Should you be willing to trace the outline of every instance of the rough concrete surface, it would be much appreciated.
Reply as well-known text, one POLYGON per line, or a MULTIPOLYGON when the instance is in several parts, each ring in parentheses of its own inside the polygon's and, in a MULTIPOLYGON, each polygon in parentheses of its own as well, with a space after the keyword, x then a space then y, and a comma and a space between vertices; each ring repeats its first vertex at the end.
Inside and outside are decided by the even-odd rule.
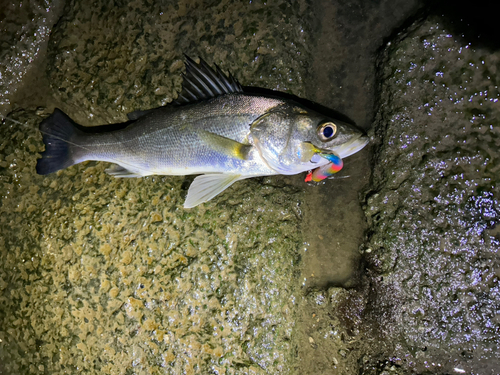
MULTIPOLYGON (((2 47, 7 39, 14 47, 0 52, 6 73, 18 68, 15 78, 20 88, 15 96, 9 91, 10 73, 1 77, 3 108, 17 109, 8 116, 24 125, 6 121, 0 125, 0 374, 108 373, 113 374, 195 373, 200 374, 321 374, 496 373, 499 330, 498 191, 498 53, 475 45, 445 27, 439 18, 420 21, 393 38, 376 66, 375 57, 384 40, 421 5, 418 1, 339 2, 129 1, 94 1, 92 5, 70 0, 50 35, 47 56, 17 67, 16 50, 35 51, 22 37, 19 46, 12 42, 21 29, 35 33, 39 20, 30 9, 18 22, 4 22, 2 47), (373 133, 373 176, 364 198, 364 219, 357 193, 369 179, 368 150, 348 159, 338 177, 310 187, 303 182, 303 176, 241 181, 212 201, 187 212, 181 208, 190 177, 154 177, 119 181, 104 174, 106 163, 86 163, 44 178, 33 173, 36 157, 43 149, 37 124, 57 106, 84 126, 123 121, 127 112, 167 104, 180 88, 183 53, 203 58, 234 74, 242 84, 280 90, 310 99, 337 110, 366 130, 377 113, 373 133), (375 85, 375 68, 380 69, 379 86, 375 85), (359 252, 365 229, 368 240, 359 252)), ((47 2, 49 12, 62 3, 47 2)))
MULTIPOLYGON (((296 190, 259 181, 237 187, 222 199, 189 211, 182 208, 185 192, 182 188, 183 178, 159 177, 119 180, 106 175, 104 163, 83 165, 47 178, 33 174, 37 151, 41 148, 40 136, 34 131, 19 130, 15 125, 2 127, 1 155, 2 159, 0 234, 1 261, 0 270, 0 316, 2 324, 0 334, 0 373, 73 373, 77 372, 118 374, 191 373, 288 373, 292 363, 292 335, 295 298, 293 280, 300 242, 297 231, 296 190)), ((40 119, 32 113, 18 112, 14 118, 34 127, 40 119)))
POLYGON ((210 203, 186 212, 182 207, 188 179, 167 177, 116 180, 104 174, 105 163, 86 163, 44 178, 33 173, 38 152, 43 149, 36 124, 57 105, 85 126, 124 119, 127 112, 169 103, 180 87, 183 53, 203 57, 235 75, 243 84, 263 86, 303 94, 304 61, 309 61, 306 4, 302 2, 246 5, 230 2, 215 2, 208 7, 205 2, 93 2, 91 7, 76 1, 67 3, 63 16, 52 31, 45 65, 41 65, 45 94, 28 106, 44 108, 13 111, 9 117, 25 125, 7 121, 1 126, 1 248, 0 372, 6 374, 25 373, 108 373, 112 374, 195 373, 291 373, 297 365, 294 330, 297 301, 299 251, 302 245, 299 227, 301 190, 268 178, 240 183, 210 203))
POLYGON ((307 51, 300 33, 302 3, 292 5, 283 2, 244 9, 231 2, 214 2, 208 13, 203 2, 92 2, 92 6, 76 1, 67 3, 64 14, 51 33, 47 59, 47 78, 53 97, 44 109, 14 112, 9 117, 24 124, 9 122, 2 125, 1 161, 1 289, 0 373, 107 373, 111 374, 198 373, 240 374, 289 373, 295 364, 295 344, 292 340, 296 299, 297 264, 300 239, 297 189, 263 179, 237 184, 218 199, 188 212, 182 208, 187 182, 184 178, 160 177, 118 180, 104 174, 105 163, 81 165, 44 178, 33 173, 37 155, 43 148, 35 125, 57 104, 85 126, 123 119, 127 112, 161 105, 171 100, 180 87, 183 52, 195 56, 199 54, 226 70, 228 66, 243 83, 250 84, 269 79, 281 82, 280 89, 295 87, 300 95, 301 59, 293 58, 296 49, 307 51))
POLYGON ((365 210, 369 227, 369 241, 365 250, 371 292, 366 317, 377 322, 381 345, 378 363, 372 363, 373 372, 392 369, 396 373, 443 373, 496 374, 500 371, 499 337, 500 333, 500 238, 497 225, 500 219, 499 186, 500 106, 499 74, 500 53, 466 41, 446 28, 441 18, 431 18, 415 23, 388 44, 380 62, 380 98, 374 133, 377 141, 371 189, 366 196, 365 210))

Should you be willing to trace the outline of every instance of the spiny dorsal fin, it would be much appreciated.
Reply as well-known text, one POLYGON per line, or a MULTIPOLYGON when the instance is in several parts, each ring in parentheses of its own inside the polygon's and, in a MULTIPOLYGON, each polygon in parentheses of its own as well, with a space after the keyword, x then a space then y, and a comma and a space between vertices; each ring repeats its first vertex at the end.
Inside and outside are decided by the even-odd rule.
POLYGON ((191 103, 216 97, 222 95, 232 93, 239 93, 243 92, 242 88, 238 81, 230 74, 226 76, 219 67, 215 64, 215 70, 210 67, 201 57, 199 65, 192 59, 185 55, 185 62, 186 72, 183 76, 183 85, 182 90, 178 97, 173 103, 179 105, 191 103))

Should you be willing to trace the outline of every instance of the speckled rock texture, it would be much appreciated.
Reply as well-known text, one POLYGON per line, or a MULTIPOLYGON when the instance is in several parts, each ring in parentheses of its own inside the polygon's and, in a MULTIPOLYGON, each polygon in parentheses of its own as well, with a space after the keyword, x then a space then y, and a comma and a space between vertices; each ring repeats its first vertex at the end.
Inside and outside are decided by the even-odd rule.
POLYGON ((65 103, 67 111, 74 112, 79 121, 88 121, 90 116, 115 120, 118 113, 124 114, 133 110, 153 108, 170 102, 180 89, 183 66, 183 53, 195 58, 199 55, 211 64, 216 63, 224 70, 229 70, 244 85, 274 88, 283 91, 292 90, 295 95, 304 95, 302 79, 307 67, 310 33, 306 28, 310 24, 305 1, 244 4, 232 1, 130 1, 126 0, 116 1, 100 0, 91 5, 78 1, 69 1, 67 5, 68 12, 61 20, 51 38, 49 50, 49 76, 61 102, 65 103))
POLYGON ((12 110, 16 92, 24 84, 30 82, 25 80, 26 76, 39 58, 45 52, 52 27, 59 17, 63 7, 62 0, 33 0, 31 1, 1 1, 0 8, 0 115, 5 116, 12 110))
MULTIPOLYGON (((104 173, 105 163, 78 166, 49 177, 35 176, 36 151, 42 148, 38 132, 19 131, 16 126, 2 126, 1 142, 0 271, 0 353, 2 374, 73 373, 78 372, 116 374, 240 373, 245 374, 288 373, 294 362, 291 336, 294 325, 294 277, 300 241, 297 225, 297 190, 263 181, 237 185, 217 201, 187 211, 182 208, 184 199, 183 178, 159 177, 136 179, 115 179, 104 173)), ((18 112, 15 118, 35 128, 39 119, 34 113, 18 112)))
MULTIPOLYGON (((104 373, 109 374, 289 374, 296 364, 296 346, 292 337, 298 282, 297 263, 302 242, 298 228, 301 213, 298 207, 302 189, 288 187, 272 178, 239 182, 211 202, 186 212, 182 207, 190 179, 179 177, 151 177, 139 179, 115 179, 104 173, 107 163, 85 163, 46 177, 34 174, 37 153, 43 150, 40 134, 35 130, 45 113, 43 109, 14 111, 9 117, 26 125, 8 122, 0 127, 0 332, 0 374, 104 373)), ((305 3, 281 1, 241 8, 241 4, 230 1, 215 2, 139 1, 112 2, 101 0, 90 4, 70 0, 50 39, 47 63, 49 80, 55 93, 55 102, 78 122, 87 125, 124 120, 126 112, 163 105, 173 99, 181 83, 183 53, 202 57, 230 71, 244 84, 289 89, 300 95, 307 56, 305 3), (281 74, 288 77, 285 86, 281 74)))
POLYGON ((379 111, 374 130, 377 141, 371 190, 366 195, 365 211, 369 222, 369 240, 366 251, 372 293, 367 309, 369 316, 378 323, 381 340, 379 361, 366 364, 367 373, 447 373, 497 374, 500 367, 500 353, 498 349, 500 334, 500 234, 498 223, 500 219, 499 185, 500 141, 500 53, 466 42, 445 28, 440 19, 432 18, 415 24, 386 46, 381 63, 379 111))
MULTIPOLYGON (((342 172, 350 178, 326 181, 314 187, 304 185, 302 175, 288 178, 289 187, 279 178, 241 181, 208 204, 187 212, 181 208, 190 178, 153 177, 137 180, 116 180, 104 174, 105 163, 86 163, 44 178, 33 174, 37 153, 44 149, 36 126, 57 106, 85 126, 125 120, 127 112, 159 106, 169 102, 180 88, 183 54, 202 58, 234 74, 244 84, 290 92, 340 111, 365 129, 370 127, 374 89, 374 55, 382 40, 418 7, 419 0, 331 2, 327 0, 309 1, 199 1, 99 0, 88 3, 68 0, 61 19, 52 31, 46 59, 26 60, 38 75, 38 82, 22 73, 23 93, 11 101, 2 90, 0 100, 9 99, 7 114, 24 124, 0 123, 0 374, 108 373, 113 374, 359 374, 373 357, 361 355, 381 346, 377 335, 364 335, 372 320, 363 320, 367 290, 339 288, 356 285, 364 220, 356 194, 369 174, 365 152, 348 159, 342 172)), ((0 38, 13 44, 18 29, 34 31, 32 11, 23 14, 0 38)), ((58 1, 21 2, 36 7, 41 3, 50 12, 58 1)), ((4 60, 12 54, 0 52, 7 69, 21 60, 4 60)), ((22 40, 17 47, 36 48, 37 38, 32 45, 22 40)))

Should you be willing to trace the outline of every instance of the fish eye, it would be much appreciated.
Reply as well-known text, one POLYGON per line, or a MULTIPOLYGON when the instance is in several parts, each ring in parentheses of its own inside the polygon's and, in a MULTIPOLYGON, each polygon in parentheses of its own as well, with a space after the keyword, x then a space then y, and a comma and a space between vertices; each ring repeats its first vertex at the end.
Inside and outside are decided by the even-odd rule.
POLYGON ((317 128, 317 132, 318 136, 322 142, 325 142, 329 141, 334 138, 337 132, 337 126, 332 122, 324 122, 319 124, 317 128))

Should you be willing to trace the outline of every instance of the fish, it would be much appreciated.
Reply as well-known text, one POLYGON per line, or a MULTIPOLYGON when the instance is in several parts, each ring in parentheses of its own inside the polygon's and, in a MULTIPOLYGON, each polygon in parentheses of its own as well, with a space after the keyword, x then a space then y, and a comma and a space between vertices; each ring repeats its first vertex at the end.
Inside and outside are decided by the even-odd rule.
POLYGON ((292 99, 249 92, 230 73, 226 74, 216 65, 213 69, 201 58, 198 63, 186 56, 182 88, 177 99, 163 107, 130 113, 126 123, 88 127, 80 126, 58 108, 38 125, 46 148, 37 161, 36 170, 39 175, 47 175, 86 161, 101 161, 115 164, 105 171, 116 178, 143 177, 153 175, 196 175, 187 192, 184 208, 192 208, 210 200, 238 181, 253 177, 277 175, 293 175, 319 168, 328 169, 329 165, 358 152, 368 143, 368 138, 357 128, 345 122, 326 116, 307 107, 292 99))

